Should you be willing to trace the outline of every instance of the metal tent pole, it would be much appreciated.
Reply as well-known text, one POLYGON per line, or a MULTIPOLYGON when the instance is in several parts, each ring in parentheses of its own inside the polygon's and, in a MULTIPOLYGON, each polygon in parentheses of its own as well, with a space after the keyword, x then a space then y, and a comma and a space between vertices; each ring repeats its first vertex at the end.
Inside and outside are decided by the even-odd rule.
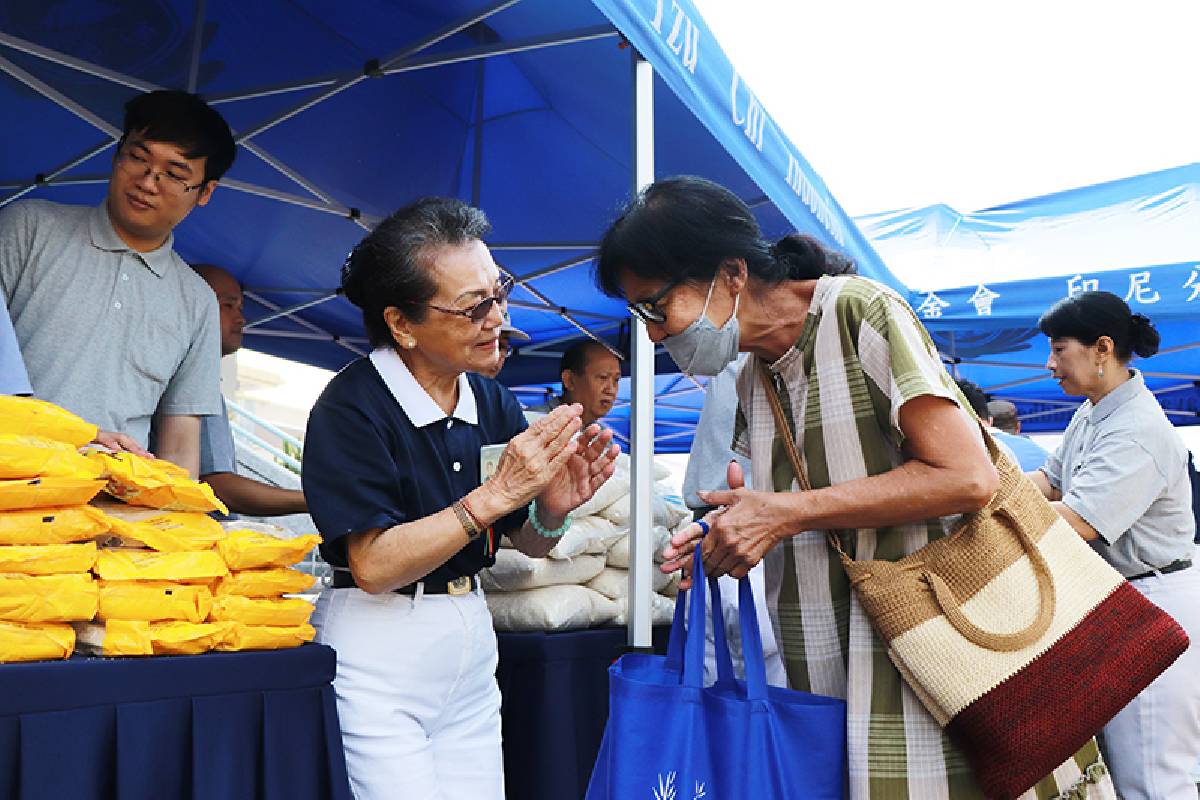
MULTIPOLYGON (((631 647, 648 649, 652 646, 651 631, 651 614, 653 591, 651 579, 653 569, 651 504, 653 439, 654 435, 654 348, 643 321, 634 315, 631 334, 632 348, 630 429, 631 435, 631 532, 627 641, 631 647)), ((632 54, 634 155, 632 188, 635 193, 654 181, 653 79, 653 66, 634 50, 632 54)))

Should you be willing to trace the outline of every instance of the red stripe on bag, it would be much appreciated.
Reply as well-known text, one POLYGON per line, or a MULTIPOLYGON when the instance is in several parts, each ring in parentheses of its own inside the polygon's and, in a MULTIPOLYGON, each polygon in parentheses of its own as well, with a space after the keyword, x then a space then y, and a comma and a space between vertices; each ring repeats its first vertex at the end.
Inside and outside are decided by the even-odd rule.
POLYGON ((1033 662, 960 712, 945 728, 971 764, 987 797, 1017 798, 1069 758, 1188 648, 1188 637, 1179 625, 1126 582, 1094 609, 1079 624, 1033 662), (1098 662, 1111 665, 1097 670, 1098 662))

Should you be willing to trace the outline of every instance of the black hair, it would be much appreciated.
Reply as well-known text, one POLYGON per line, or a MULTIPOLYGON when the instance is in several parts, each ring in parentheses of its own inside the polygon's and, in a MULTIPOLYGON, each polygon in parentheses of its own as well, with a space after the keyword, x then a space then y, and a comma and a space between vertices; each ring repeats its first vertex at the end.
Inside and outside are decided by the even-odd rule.
POLYGON ((1061 338, 1073 338, 1088 346, 1094 345, 1101 336, 1108 336, 1113 340, 1117 358, 1124 364, 1134 356, 1149 357, 1158 352, 1161 337, 1149 319, 1142 314, 1132 313, 1125 301, 1111 293, 1099 290, 1081 293, 1062 299, 1041 316, 1037 325, 1041 332, 1052 339, 1061 338))
POLYGON ((586 369, 589 351, 595 348, 605 353, 609 352, 603 345, 593 339, 582 339, 570 345, 563 353, 560 359, 560 373, 569 370, 577 375, 583 375, 586 369))
POLYGON ((986 392, 974 382, 959 378, 956 382, 960 390, 980 420, 986 422, 991 416, 988 407, 989 398, 986 392))
POLYGON ((811 236, 793 233, 772 244, 766 240, 750 208, 729 189, 696 176, 677 176, 659 180, 639 192, 603 235, 596 263, 596 283, 607 296, 622 297, 619 282, 621 272, 626 270, 646 279, 710 283, 724 263, 738 258, 746 262, 748 274, 770 286, 786 280, 806 280, 828 275, 853 274, 857 271, 852 259, 829 248, 811 236))
POLYGON ((457 199, 434 197, 421 199, 396 211, 384 220, 356 246, 342 267, 341 287, 348 300, 362 310, 365 328, 372 347, 391 346, 394 340, 382 313, 387 307, 395 307, 408 319, 418 323, 425 319, 428 303, 436 294, 438 287, 429 270, 428 257, 432 249, 445 245, 458 245, 482 239, 491 229, 485 213, 457 199))
POLYGON ((148 140, 178 145, 188 158, 207 158, 203 183, 219 180, 232 165, 237 150, 230 128, 222 116, 195 94, 177 90, 159 90, 137 96, 126 103, 123 134, 117 148, 122 147, 131 134, 148 140))

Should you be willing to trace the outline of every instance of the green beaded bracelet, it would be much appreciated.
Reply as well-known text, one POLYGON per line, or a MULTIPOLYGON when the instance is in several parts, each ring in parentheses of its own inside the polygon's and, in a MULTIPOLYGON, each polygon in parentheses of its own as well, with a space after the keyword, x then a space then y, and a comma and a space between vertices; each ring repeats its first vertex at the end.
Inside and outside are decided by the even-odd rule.
POLYGON ((547 538, 560 538, 569 530, 572 520, 570 513, 568 513, 562 525, 556 529, 552 530, 547 529, 537 520, 537 509, 536 498, 530 502, 528 509, 528 518, 531 525, 540 536, 547 538))

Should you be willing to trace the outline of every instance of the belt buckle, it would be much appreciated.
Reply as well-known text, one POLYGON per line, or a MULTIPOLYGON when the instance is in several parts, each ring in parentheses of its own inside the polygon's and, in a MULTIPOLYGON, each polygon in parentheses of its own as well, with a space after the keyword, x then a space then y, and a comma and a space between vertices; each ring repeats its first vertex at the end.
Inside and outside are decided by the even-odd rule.
POLYGON ((450 581, 447 585, 447 593, 452 596, 462 596, 468 594, 471 590, 471 581, 469 577, 465 576, 461 576, 450 581))

